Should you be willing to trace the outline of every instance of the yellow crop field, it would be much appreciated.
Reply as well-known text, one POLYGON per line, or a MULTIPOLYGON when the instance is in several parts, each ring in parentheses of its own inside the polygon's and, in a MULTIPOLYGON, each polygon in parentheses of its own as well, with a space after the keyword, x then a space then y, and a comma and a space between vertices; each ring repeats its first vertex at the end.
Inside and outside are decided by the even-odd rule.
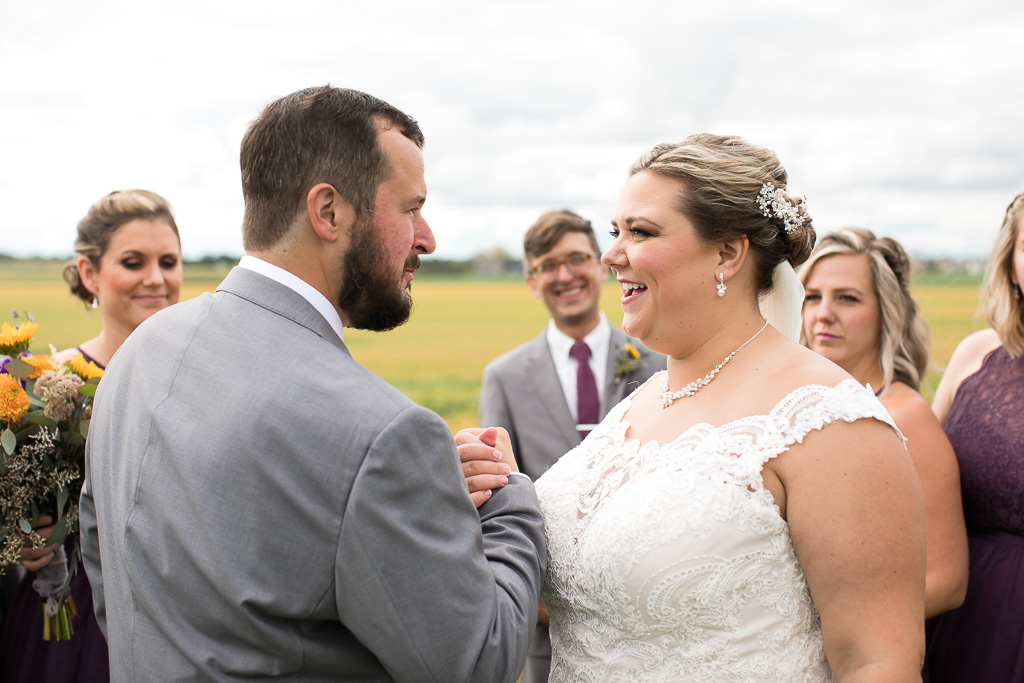
MULTIPOLYGON (((413 286, 415 309, 410 322, 395 331, 381 334, 348 329, 344 335, 354 358, 418 402, 438 412, 453 430, 476 424, 480 379, 485 363, 540 333, 548 318, 542 303, 533 298, 523 281, 447 281, 417 280, 413 286)), ((0 312, 7 316, 12 309, 29 310, 40 325, 32 352, 45 352, 48 343, 64 349, 94 336, 100 327, 98 315, 70 296, 55 265, 26 262, 0 263, 0 312)), ((956 344, 968 333, 984 326, 983 318, 976 315, 978 292, 977 286, 916 286, 914 294, 932 331, 933 370, 921 390, 930 399, 944 365, 956 344)), ((183 299, 214 290, 227 269, 186 267, 183 299)), ((613 324, 621 324, 617 285, 608 282, 602 299, 603 309, 613 324)))
POLYGON ((941 376, 941 372, 958 343, 970 333, 986 327, 984 313, 978 309, 980 286, 933 286, 914 286, 912 293, 919 307, 919 311, 928 323, 931 341, 931 370, 921 388, 922 394, 930 401, 941 376))

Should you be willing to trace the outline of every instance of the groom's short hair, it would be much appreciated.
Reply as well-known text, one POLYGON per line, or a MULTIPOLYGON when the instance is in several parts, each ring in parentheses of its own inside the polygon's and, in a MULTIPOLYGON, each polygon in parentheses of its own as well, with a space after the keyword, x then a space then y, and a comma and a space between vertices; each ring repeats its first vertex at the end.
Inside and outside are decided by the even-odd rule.
POLYGON ((384 101, 359 91, 328 86, 301 90, 274 101, 249 125, 241 143, 240 158, 244 204, 243 241, 246 251, 271 248, 286 234, 298 212, 305 210, 307 191, 320 182, 330 184, 350 203, 359 215, 372 215, 377 188, 390 174, 387 158, 377 139, 380 129, 395 128, 421 148, 424 142, 423 134, 415 120, 384 101))

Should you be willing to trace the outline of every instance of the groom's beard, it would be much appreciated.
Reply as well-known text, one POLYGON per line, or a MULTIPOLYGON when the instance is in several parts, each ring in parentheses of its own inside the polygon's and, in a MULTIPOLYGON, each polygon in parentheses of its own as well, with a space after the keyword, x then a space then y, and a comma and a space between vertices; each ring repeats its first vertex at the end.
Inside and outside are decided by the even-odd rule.
POLYGON ((419 258, 415 255, 410 256, 398 273, 392 273, 386 260, 384 248, 374 228, 372 215, 358 219, 353 228, 353 241, 343 259, 344 278, 338 298, 339 308, 347 315, 349 327, 374 331, 388 331, 405 323, 411 315, 412 300, 408 291, 401 286, 405 268, 419 268, 419 258))

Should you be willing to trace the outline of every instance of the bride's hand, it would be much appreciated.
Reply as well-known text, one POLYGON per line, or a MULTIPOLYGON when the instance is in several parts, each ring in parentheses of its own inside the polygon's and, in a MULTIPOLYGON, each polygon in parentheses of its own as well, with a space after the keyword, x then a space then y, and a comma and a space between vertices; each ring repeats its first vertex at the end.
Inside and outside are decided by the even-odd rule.
MULTIPOLYGON (((45 545, 38 548, 23 547, 20 552, 20 564, 30 571, 38 571, 47 566, 54 558, 55 545, 45 545)), ((54 531, 54 522, 52 517, 43 515, 36 519, 34 523, 34 533, 42 537, 45 541, 49 541, 54 531)))
POLYGON ((518 471, 507 432, 500 428, 472 428, 462 430, 456 434, 455 439, 467 485, 474 504, 479 507, 490 498, 494 489, 500 488, 508 483, 508 475, 518 471))

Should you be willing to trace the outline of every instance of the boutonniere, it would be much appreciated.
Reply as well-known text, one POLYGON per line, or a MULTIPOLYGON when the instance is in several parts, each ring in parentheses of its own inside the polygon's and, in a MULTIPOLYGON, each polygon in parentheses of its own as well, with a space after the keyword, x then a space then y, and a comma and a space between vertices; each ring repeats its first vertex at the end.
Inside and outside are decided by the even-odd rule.
POLYGON ((620 353, 616 356, 615 361, 614 384, 617 385, 629 374, 636 370, 639 366, 641 361, 641 355, 638 349, 630 343, 626 343, 620 353))

